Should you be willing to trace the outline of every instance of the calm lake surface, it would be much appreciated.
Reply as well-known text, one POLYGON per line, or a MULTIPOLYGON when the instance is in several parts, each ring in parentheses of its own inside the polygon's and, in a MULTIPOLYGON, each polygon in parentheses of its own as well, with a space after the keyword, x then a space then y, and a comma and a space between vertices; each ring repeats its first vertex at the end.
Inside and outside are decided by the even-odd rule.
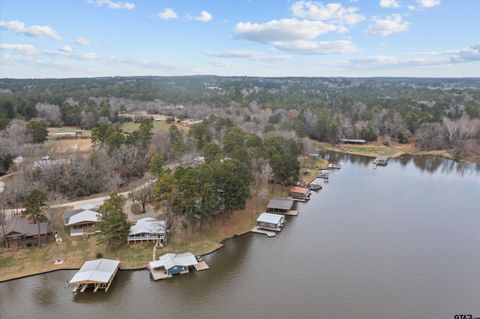
POLYGON ((205 258, 212 269, 199 273, 194 273, 159 282, 150 281, 148 271, 119 272, 108 293, 100 292, 74 296, 64 283, 73 276, 74 271, 63 271, 21 279, 0 284, 0 318, 238 318, 353 318, 358 319, 399 318, 451 318, 458 313, 469 313, 480 317, 480 166, 435 158, 403 158, 390 161, 389 166, 373 169, 370 159, 337 154, 326 154, 340 160, 344 168, 332 174, 329 183, 307 203, 301 205, 299 217, 289 217, 285 228, 275 239, 251 234, 226 241, 224 248, 205 258))

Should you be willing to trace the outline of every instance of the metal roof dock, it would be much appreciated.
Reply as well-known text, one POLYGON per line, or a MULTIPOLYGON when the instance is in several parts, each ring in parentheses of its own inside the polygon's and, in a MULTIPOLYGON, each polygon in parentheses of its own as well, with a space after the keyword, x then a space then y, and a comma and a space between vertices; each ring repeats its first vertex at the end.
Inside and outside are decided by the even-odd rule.
POLYGON ((80 290, 80 292, 84 292, 89 286, 93 286, 95 292, 99 289, 103 289, 107 291, 120 266, 120 261, 107 259, 98 259, 85 262, 78 272, 74 276, 70 281, 68 285, 74 285, 73 294, 80 290))

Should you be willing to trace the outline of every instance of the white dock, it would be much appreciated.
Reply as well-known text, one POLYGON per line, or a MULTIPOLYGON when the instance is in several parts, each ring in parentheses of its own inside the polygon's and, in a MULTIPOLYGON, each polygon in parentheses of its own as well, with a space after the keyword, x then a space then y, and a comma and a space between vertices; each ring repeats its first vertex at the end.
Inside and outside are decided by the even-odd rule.
POLYGON ((251 231, 251 232, 266 235, 268 237, 275 237, 276 235, 277 234, 273 231, 270 231, 258 228, 259 227, 254 227, 251 231))
POLYGON ((290 210, 286 212, 285 211, 284 215, 291 216, 298 216, 299 212, 298 210, 290 210))
POLYGON ((197 265, 194 266, 194 267, 196 271, 201 271, 208 270, 209 268, 208 264, 204 261, 199 262, 197 265))

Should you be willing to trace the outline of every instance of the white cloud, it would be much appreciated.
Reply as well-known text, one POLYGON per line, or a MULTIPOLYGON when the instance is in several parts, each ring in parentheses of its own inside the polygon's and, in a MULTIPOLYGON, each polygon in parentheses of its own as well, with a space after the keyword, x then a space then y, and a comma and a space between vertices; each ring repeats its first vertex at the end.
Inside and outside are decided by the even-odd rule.
POLYGON ((411 11, 416 10, 416 6, 411 4, 406 7, 411 11))
POLYGON ((349 40, 319 41, 297 40, 298 41, 283 42, 279 42, 275 44, 276 47, 283 50, 292 51, 297 53, 306 54, 323 54, 346 53, 350 53, 359 51, 360 50, 349 40))
POLYGON ((399 14, 393 14, 382 19, 377 17, 372 18, 374 20, 373 24, 369 25, 365 31, 365 33, 375 35, 388 36, 394 33, 397 33, 407 31, 409 27, 409 22, 403 20, 399 14))
POLYGON ((325 5, 321 3, 301 0, 294 3, 291 7, 292 14, 297 17, 318 21, 323 21, 340 25, 353 25, 365 20, 364 16, 358 13, 358 8, 352 7, 345 7, 339 3, 329 3, 325 5))
POLYGON ((330 32, 343 32, 342 28, 333 24, 329 24, 321 21, 303 20, 294 19, 288 19, 274 20, 264 23, 260 23, 240 22, 235 26, 234 33, 237 37, 272 45, 279 49, 286 51, 291 51, 303 54, 319 54, 342 53, 359 51, 352 42, 348 40, 322 41, 315 41, 318 37, 330 32))
POLYGON ((98 55, 92 52, 90 52, 82 54, 78 57, 82 60, 97 60, 99 58, 98 55))
POLYGON ((88 46, 92 45, 91 41, 85 38, 79 37, 77 37, 75 41, 76 44, 82 46, 88 46))
POLYGON ((380 55, 358 58, 350 60, 350 65, 358 67, 408 67, 429 66, 464 63, 480 61, 480 45, 467 48, 439 51, 417 52, 402 55, 392 56, 380 55))
POLYGON ((73 52, 73 50, 69 45, 65 45, 59 49, 59 51, 64 53, 69 54, 73 52))
POLYGON ((399 8, 400 6, 400 4, 398 0, 380 0, 379 3, 381 7, 386 8, 399 8))
POLYGON ((13 51, 18 52, 24 54, 32 55, 37 53, 37 49, 32 45, 28 44, 0 44, 0 49, 2 50, 13 51))
POLYGON ((206 23, 207 22, 211 21, 213 19, 213 15, 207 11, 206 12, 205 10, 201 12, 200 15, 194 18, 195 20, 206 23))
POLYGON ((226 61, 211 61, 209 62, 208 62, 211 66, 218 67, 229 67, 231 64, 226 61))
POLYGON ((124 2, 109 0, 87 0, 88 3, 93 4, 99 7, 103 6, 104 5, 111 9, 122 9, 131 10, 135 8, 135 4, 128 2, 124 2))
POLYGON ((9 21, 0 21, 0 29, 7 30, 16 33, 23 34, 28 36, 33 37, 47 38, 59 41, 62 39, 56 31, 49 26, 42 26, 36 25, 27 27, 24 23, 18 20, 13 20, 9 21))
POLYGON ((417 0, 417 1, 422 7, 429 8, 436 6, 440 4, 440 0, 417 0))
POLYGON ((209 51, 203 52, 207 55, 211 57, 224 58, 247 58, 256 61, 281 61, 286 60, 290 57, 286 55, 268 55, 263 52, 244 50, 232 50, 230 51, 209 51))
POLYGON ((308 40, 314 39, 321 35, 338 30, 337 26, 331 24, 327 24, 321 21, 316 21, 292 19, 282 19, 280 20, 274 20, 264 23, 241 22, 236 24, 234 31, 235 35, 242 38, 265 43, 292 41, 310 39, 308 40))
POLYGON ((178 17, 177 13, 171 8, 164 8, 163 11, 157 13, 156 15, 159 19, 166 20, 170 20, 177 19, 178 17))

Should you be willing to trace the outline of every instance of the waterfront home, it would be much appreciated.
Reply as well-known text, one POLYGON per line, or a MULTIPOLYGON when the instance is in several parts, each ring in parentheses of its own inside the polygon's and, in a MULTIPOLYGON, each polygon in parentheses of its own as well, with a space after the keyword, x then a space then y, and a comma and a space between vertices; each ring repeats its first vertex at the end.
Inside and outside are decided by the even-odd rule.
POLYGON ((292 187, 289 193, 289 196, 295 199, 306 200, 310 199, 311 192, 310 191, 308 188, 301 187, 295 186, 296 187, 292 187))
POLYGON ((308 157, 312 159, 319 159, 320 157, 320 152, 318 151, 314 152, 312 152, 308 154, 308 157))
POLYGON ((280 231, 282 226, 284 226, 285 220, 285 216, 276 214, 268 213, 261 213, 256 222, 257 229, 258 228, 259 228, 276 231, 280 231))
POLYGON ((69 228, 70 236, 87 236, 95 233, 100 231, 96 229, 96 226, 100 220, 101 215, 99 214, 95 205, 89 205, 85 205, 78 209, 70 211, 64 213, 64 222, 65 226, 69 228))
POLYGON ((32 224, 25 218, 11 220, 6 222, 5 232, 4 236, 8 243, 9 248, 15 250, 19 248, 36 245, 38 244, 38 238, 40 235, 40 244, 45 244, 48 234, 48 225, 46 222, 38 224, 32 224))
POLYGON ((293 204, 294 206, 294 202, 292 199, 286 198, 276 197, 271 199, 267 206, 267 212, 274 213, 278 213, 285 214, 292 210, 293 204))
POLYGON ((93 287, 95 292, 99 289, 103 289, 107 292, 120 266, 120 261, 107 259, 95 259, 97 260, 86 261, 80 269, 69 282, 69 285, 74 285, 73 293, 78 291, 83 292, 89 287, 93 287))
POLYGON ((362 139, 349 139, 343 138, 345 139, 340 139, 340 142, 344 144, 365 144, 366 142, 366 140, 362 139))
POLYGON ((385 166, 389 163, 388 162, 389 158, 385 156, 380 156, 376 158, 373 162, 374 165, 385 166))
POLYGON ((71 162, 70 159, 54 159, 49 156, 44 156, 39 160, 34 162, 33 167, 35 169, 42 169, 54 166, 65 165, 69 164, 71 162))
POLYGON ((166 237, 167 233, 166 226, 166 221, 162 220, 158 220, 151 217, 147 217, 137 220, 135 224, 130 227, 129 234, 127 240, 128 244, 132 243, 143 242, 152 242, 158 247, 163 247, 166 243, 166 237))
POLYGON ((207 264, 203 261, 198 261, 196 257, 190 252, 178 254, 168 253, 163 255, 157 260, 149 262, 148 267, 151 273, 154 280, 166 279, 176 275, 188 273, 192 269, 198 271, 205 270, 209 268, 207 264))

